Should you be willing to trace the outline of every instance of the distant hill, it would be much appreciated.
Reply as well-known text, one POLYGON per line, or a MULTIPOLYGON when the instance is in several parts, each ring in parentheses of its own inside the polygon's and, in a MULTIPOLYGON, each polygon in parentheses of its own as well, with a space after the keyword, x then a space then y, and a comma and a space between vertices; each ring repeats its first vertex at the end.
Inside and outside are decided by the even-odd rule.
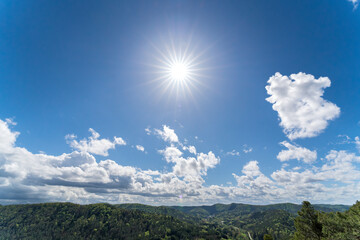
POLYGON ((169 215, 181 220, 194 222, 192 221, 197 221, 201 220, 201 218, 191 215, 175 208, 176 207, 158 206, 160 207, 141 204, 116 204, 115 207, 131 210, 138 210, 150 213, 169 215))
MULTIPOLYGON (((0 239, 249 239, 249 233, 254 240, 262 240, 265 234, 270 234, 276 239, 290 239, 294 231, 294 217, 301 206, 289 203, 266 205, 228 204, 217 204, 209 206, 189 206, 185 207, 175 206, 151 206, 140 204, 120 204, 116 205, 102 204, 81 205, 69 203, 45 203, 41 204, 33 204, 0 206, 0 239)), ((349 206, 337 205, 322 205, 314 205, 319 210, 327 212, 348 210, 349 206)))
POLYGON ((122 209, 108 204, 102 204, 80 205, 69 203, 46 203, 42 204, 16 205, 0 206, 0 239, 219 239, 222 235, 226 236, 211 226, 192 224, 180 220, 168 215, 142 212, 144 211, 122 209))
MULTIPOLYGON (((208 206, 163 206, 157 207, 138 204, 122 204, 117 206, 121 208, 143 210, 141 211, 156 213, 167 214, 183 220, 196 222, 200 220, 202 223, 213 224, 219 228, 224 228, 231 227, 231 231, 250 232, 254 240, 262 240, 264 234, 269 234, 275 237, 275 239, 289 239, 295 230, 294 225, 294 219, 301 208, 301 205, 289 203, 274 204, 268 205, 254 205, 233 203, 231 204, 216 204, 208 206)), ((319 205, 314 205, 315 209, 325 212, 342 212, 348 210, 351 206, 341 205, 317 204, 319 205)))
MULTIPOLYGON (((226 212, 232 212, 240 214, 245 214, 262 211, 271 210, 283 210, 290 213, 295 214, 301 209, 301 205, 289 203, 274 204, 266 205, 257 205, 241 204, 233 203, 231 204, 216 204, 208 206, 172 206, 172 208, 182 211, 182 212, 190 214, 194 216, 198 216, 203 218, 208 216, 220 214, 226 212)), ((329 212, 340 211, 340 212, 348 210, 351 206, 343 205, 317 204, 314 204, 315 209, 320 211, 329 212)))

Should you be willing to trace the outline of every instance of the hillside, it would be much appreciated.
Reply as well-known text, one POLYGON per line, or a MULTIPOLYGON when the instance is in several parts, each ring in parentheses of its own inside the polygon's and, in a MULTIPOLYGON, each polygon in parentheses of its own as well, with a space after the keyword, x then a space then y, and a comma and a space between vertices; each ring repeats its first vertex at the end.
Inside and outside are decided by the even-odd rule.
MULTIPOLYGON (((172 206, 172 208, 176 209, 194 216, 207 217, 213 215, 217 215, 223 213, 227 213, 231 212, 235 214, 249 214, 249 213, 265 211, 270 210, 283 210, 292 214, 296 214, 301 209, 301 205, 289 203, 274 204, 268 205, 259 205, 239 204, 234 203, 230 204, 216 204, 208 206, 172 206)), ((340 211, 344 211, 348 210, 350 206, 344 205, 314 204, 315 209, 321 211, 327 212, 340 211)))
MULTIPOLYGON (((239 204, 233 203, 231 204, 216 204, 208 206, 173 206, 167 207, 163 206, 157 207, 138 204, 122 204, 117 206, 121 208, 132 209, 136 209, 148 212, 167 214, 180 219, 195 222, 201 220, 201 223, 212 224, 219 229, 226 230, 229 236, 237 236, 233 231, 238 231, 242 233, 250 232, 254 240, 262 239, 264 234, 269 234, 275 237, 275 239, 289 239, 292 235, 295 229, 294 224, 294 219, 301 208, 301 205, 288 203, 265 205, 259 205, 239 204)), ((329 212, 344 211, 348 210, 350 206, 340 205, 319 204, 314 206, 318 211, 329 212)))
MULTIPOLYGON (((255 240, 262 240, 265 234, 270 234, 276 239, 290 239, 295 230, 294 225, 295 212, 302 206, 294 204, 278 204, 261 206, 242 204, 217 204, 210 206, 183 207, 175 206, 170 207, 164 206, 157 207, 139 204, 121 204, 117 205, 101 204, 80 205, 69 203, 44 203, 40 204, 14 205, 0 206, 0 239, 248 239, 248 233, 255 240)), ((316 207, 322 211, 330 212, 345 209, 349 206, 337 205, 317 205, 316 207)))
POLYGON ((0 239, 195 239, 199 238, 214 239, 220 239, 220 232, 210 226, 201 226, 197 224, 190 224, 168 215, 157 214, 134 210, 126 210, 107 204, 102 204, 80 205, 69 203, 46 203, 44 204, 18 205, 0 206, 0 239))

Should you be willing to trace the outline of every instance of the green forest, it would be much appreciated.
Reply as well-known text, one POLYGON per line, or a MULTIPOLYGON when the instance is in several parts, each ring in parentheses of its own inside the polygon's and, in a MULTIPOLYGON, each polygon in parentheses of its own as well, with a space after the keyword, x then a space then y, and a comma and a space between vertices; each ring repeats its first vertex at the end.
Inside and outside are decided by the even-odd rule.
POLYGON ((112 205, 103 203, 86 205, 81 205, 70 203, 50 203, 0 206, 0 239, 248 239, 256 240, 285 239, 303 240, 320 239, 360 239, 360 203, 358 202, 352 206, 340 205, 312 205, 307 201, 301 205, 286 203, 282 204, 264 205, 230 204, 217 204, 209 206, 153 206, 138 204, 128 204, 112 205))

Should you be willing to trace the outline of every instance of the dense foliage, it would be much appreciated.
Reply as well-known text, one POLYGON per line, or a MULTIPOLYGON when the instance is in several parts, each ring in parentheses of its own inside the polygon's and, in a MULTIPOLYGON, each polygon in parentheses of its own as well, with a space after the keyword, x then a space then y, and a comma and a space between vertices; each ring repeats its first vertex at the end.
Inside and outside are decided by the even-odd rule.
POLYGON ((210 226, 202 226, 188 223, 167 215, 155 214, 134 210, 127 210, 118 208, 108 204, 79 205, 68 203, 47 203, 43 204, 23 205, 0 206, 0 239, 195 239, 199 238, 212 239, 220 239, 222 234, 210 226))
POLYGON ((53 203, 0 206, 0 239, 239 239, 254 240, 273 239, 277 240, 300 239, 360 239, 360 203, 356 204, 347 211, 334 213, 339 210, 347 210, 348 206, 338 205, 312 205, 305 201, 303 206, 288 203, 259 206, 242 204, 217 204, 210 206, 178 207, 168 207, 162 206, 158 207, 139 204, 124 204, 118 205, 102 204, 80 205, 69 203, 53 203), (296 211, 300 212, 296 218, 296 211))
MULTIPOLYGON (((235 239, 249 239, 249 233, 253 240, 261 240, 267 235, 279 240, 283 239, 286 240, 291 239, 295 230, 294 223, 294 219, 301 208, 301 205, 288 203, 267 205, 234 204, 217 204, 209 206, 189 206, 157 207, 138 204, 128 204, 116 205, 121 208, 132 209, 137 209, 148 212, 153 212, 167 214, 184 220, 198 222, 205 224, 210 224, 230 238, 235 239)), ((314 205, 315 209, 325 212, 342 211, 349 209, 349 206, 341 205, 329 205, 323 204, 321 205, 314 205)))
POLYGON ((308 201, 304 201, 303 204, 302 208, 298 213, 299 216, 295 218, 295 226, 297 231, 295 232, 294 237, 295 240, 301 240, 312 239, 321 240, 321 239, 323 235, 322 230, 322 225, 319 221, 319 214, 308 201))
POLYGON ((295 223, 296 231, 294 237, 295 240, 338 240, 353 240, 360 239, 360 201, 355 204, 348 210, 344 212, 333 212, 327 213, 318 211, 313 208, 309 202, 304 201, 301 211, 299 211, 299 216, 295 218, 295 223))

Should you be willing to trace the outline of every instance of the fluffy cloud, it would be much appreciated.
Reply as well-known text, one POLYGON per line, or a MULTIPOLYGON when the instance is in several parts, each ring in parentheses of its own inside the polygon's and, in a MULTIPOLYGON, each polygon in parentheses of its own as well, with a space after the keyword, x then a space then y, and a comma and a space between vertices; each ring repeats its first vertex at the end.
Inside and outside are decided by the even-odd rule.
POLYGON ((302 161, 306 163, 310 163, 314 162, 317 158, 317 153, 314 149, 314 151, 310 151, 309 149, 302 147, 297 146, 290 143, 286 141, 284 141, 280 143, 280 144, 289 149, 287 150, 282 150, 277 156, 278 159, 283 162, 286 161, 293 159, 297 159, 298 161, 302 161))
POLYGON ((253 178, 254 177, 261 175, 261 174, 260 170, 258 166, 258 162, 256 161, 251 161, 244 166, 242 171, 245 175, 253 178))
POLYGON ((322 199, 322 201, 340 201, 340 196, 342 201, 349 201, 350 197, 354 201, 360 197, 358 192, 355 193, 352 188, 355 186, 359 187, 360 172, 357 168, 357 165, 360 161, 360 157, 356 156, 355 154, 344 151, 339 151, 331 150, 325 158, 326 162, 319 168, 307 169, 301 172, 296 171, 295 169, 289 171, 282 169, 276 171, 270 175, 276 182, 279 188, 283 189, 286 194, 289 198, 315 199, 314 200, 322 199), (336 182, 336 184, 329 185, 330 182, 336 182), (342 194, 346 195, 347 197, 343 196, 342 194), (353 196, 350 194, 356 194, 353 196))
POLYGON ((327 179, 332 179, 340 182, 347 183, 354 181, 360 181, 360 172, 357 168, 356 163, 360 163, 360 158, 353 153, 348 153, 345 151, 339 151, 332 150, 326 157, 327 163, 322 166, 321 171, 317 174, 327 179))
POLYGON ((257 161, 249 161, 243 168, 242 173, 245 175, 239 176, 233 173, 234 178, 236 179, 239 188, 237 191, 241 190, 243 195, 250 197, 257 197, 261 196, 266 197, 271 196, 276 193, 276 189, 274 186, 274 182, 263 174, 260 170, 259 166, 257 161))
POLYGON ((145 150, 145 148, 144 147, 140 145, 137 145, 135 146, 137 150, 144 152, 145 150))
POLYGON ((163 140, 171 143, 175 143, 179 141, 178 138, 178 136, 176 135, 174 130, 169 127, 165 125, 163 125, 163 130, 155 129, 155 133, 160 136, 163 140))
POLYGON ((284 132, 289 139, 293 140, 299 138, 314 137, 321 133, 327 126, 329 121, 338 117, 340 113, 340 109, 334 104, 322 98, 325 88, 330 87, 331 83, 329 78, 323 77, 316 79, 312 74, 299 73, 290 75, 290 77, 281 75, 280 73, 277 73, 268 80, 268 84, 266 87, 267 93, 271 96, 265 99, 272 104, 273 109, 278 112, 278 115, 280 119, 280 126, 284 128, 284 132))
POLYGON ((19 134, 18 132, 13 132, 9 129, 9 125, 8 121, 4 122, 5 121, 0 120, 0 151, 3 153, 5 153, 10 150, 15 143, 16 139, 19 134))
POLYGON ((92 153, 97 155, 108 156, 108 151, 111 149, 115 149, 116 144, 117 145, 126 145, 126 143, 122 138, 118 137, 114 137, 114 138, 113 142, 107 139, 99 139, 100 136, 101 135, 91 128, 88 130, 90 131, 92 135, 87 139, 83 139, 79 141, 76 140, 76 136, 74 134, 68 135, 65 137, 68 143, 73 148, 79 151, 84 152, 92 153))
POLYGON ((360 173, 359 168, 360 158, 353 153, 349 153, 345 151, 337 151, 333 150, 328 153, 324 159, 325 163, 319 167, 314 167, 298 171, 302 168, 296 167, 291 170, 286 170, 283 168, 272 173, 270 178, 266 177, 261 171, 257 161, 249 161, 243 168, 241 176, 233 174, 238 186, 235 188, 228 188, 229 192, 229 197, 234 196, 244 199, 251 199, 252 202, 256 202, 256 198, 260 198, 263 201, 277 201, 286 199, 297 202, 308 200, 318 202, 342 202, 351 203, 360 197, 360 193, 356 190, 360 188, 360 173))
POLYGON ((206 175, 209 168, 213 168, 220 163, 220 158, 216 157, 211 151, 207 154, 201 153, 196 154, 196 157, 183 157, 183 153, 177 147, 173 146, 169 146, 162 150, 158 151, 164 156, 165 160, 169 163, 176 163, 173 167, 173 172, 176 176, 181 177, 185 177, 185 181, 204 181, 200 176, 202 175, 206 175))
MULTIPOLYGON (((196 158, 183 158, 181 151, 176 148, 167 147, 164 152, 169 163, 173 165, 173 171, 161 173, 155 170, 144 170, 129 166, 124 166, 110 159, 97 161, 92 152, 105 153, 111 144, 103 144, 108 147, 95 151, 92 147, 94 141, 102 141, 94 130, 90 138, 79 142, 75 151, 55 156, 44 154, 34 154, 25 149, 15 145, 19 133, 11 130, 8 123, 0 120, 0 202, 5 203, 55 201, 69 201, 82 203, 97 202, 111 202, 115 203, 127 201, 140 201, 150 203, 158 203, 163 201, 169 204, 176 204, 180 195, 198 202, 206 201, 213 192, 207 190, 203 185, 202 175, 206 175, 207 170, 214 167, 220 160, 211 151, 207 154, 202 153, 196 154, 196 158)), ((114 142, 108 142, 115 144, 120 142, 115 138, 114 142)), ((194 152, 195 147, 189 147, 190 151, 194 152)), ((71 141, 76 136, 69 136, 71 141)))
MULTIPOLYGON (((125 166, 110 159, 99 161, 90 152, 76 150, 56 156, 43 153, 37 154, 32 153, 25 148, 16 146, 16 140, 19 135, 17 131, 12 131, 10 124, 0 120, 0 203, 20 203, 50 201, 68 201, 81 203, 102 202, 116 203, 133 202, 142 202, 150 204, 167 204, 172 205, 181 203, 188 204, 209 204, 219 202, 232 202, 265 203, 289 201, 294 202, 300 202, 305 199, 316 202, 351 203, 360 198, 359 188, 360 170, 359 172, 360 157, 355 154, 344 151, 330 151, 325 157, 321 166, 302 169, 296 167, 289 170, 281 169, 271 173, 267 176, 262 172, 257 161, 251 161, 244 164, 240 175, 233 174, 237 186, 205 185, 204 176, 208 175, 208 170, 214 168, 220 163, 220 159, 211 150, 207 153, 196 152, 189 146, 181 150, 177 146, 171 143, 159 152, 171 167, 170 171, 145 170, 130 166, 125 166)), ((99 140, 99 136, 94 137, 99 140)))

